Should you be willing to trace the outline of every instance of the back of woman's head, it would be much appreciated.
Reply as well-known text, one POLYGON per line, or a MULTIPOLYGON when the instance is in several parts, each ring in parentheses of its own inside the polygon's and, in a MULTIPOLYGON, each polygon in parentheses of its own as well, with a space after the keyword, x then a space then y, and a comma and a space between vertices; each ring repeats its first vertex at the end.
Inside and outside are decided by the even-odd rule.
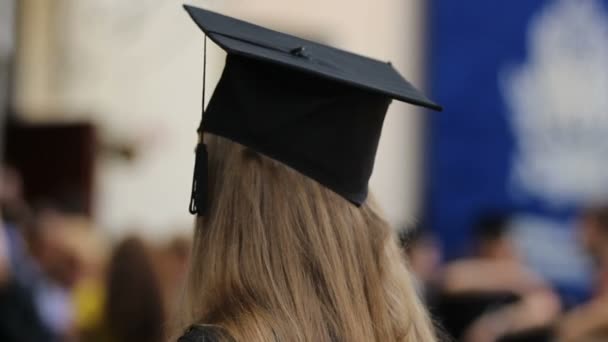
POLYGON ((238 341, 434 341, 431 327, 424 311, 416 296, 390 229, 369 200, 359 208, 312 180, 282 164, 223 138, 206 135, 209 151, 209 207, 205 216, 197 219, 188 289, 184 302, 186 315, 184 324, 211 324, 238 341))

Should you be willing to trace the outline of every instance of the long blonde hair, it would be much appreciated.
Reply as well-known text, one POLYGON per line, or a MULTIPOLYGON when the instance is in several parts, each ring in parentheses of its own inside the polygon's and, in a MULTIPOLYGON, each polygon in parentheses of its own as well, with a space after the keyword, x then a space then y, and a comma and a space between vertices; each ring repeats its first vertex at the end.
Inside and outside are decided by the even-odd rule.
POLYGON ((393 232, 369 199, 366 204, 358 208, 316 182, 285 166, 250 149, 223 138, 206 134, 209 151, 209 190, 210 206, 206 216, 197 219, 194 237, 191 269, 182 309, 182 328, 191 324, 207 324, 218 328, 237 341, 409 341, 435 341, 432 327, 425 311, 417 297, 409 274, 400 256, 393 232))

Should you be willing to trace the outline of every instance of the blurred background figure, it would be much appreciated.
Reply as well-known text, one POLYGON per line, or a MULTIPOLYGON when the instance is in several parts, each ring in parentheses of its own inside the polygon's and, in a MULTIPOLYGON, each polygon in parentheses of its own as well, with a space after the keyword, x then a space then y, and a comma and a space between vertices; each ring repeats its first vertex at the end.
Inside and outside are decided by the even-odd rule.
POLYGON ((495 213, 488 213, 481 216, 473 226, 473 257, 484 260, 505 261, 520 261, 520 256, 512 239, 510 232, 510 225, 509 216, 505 214, 495 213))
POLYGON ((87 275, 96 271, 89 269, 98 267, 99 249, 102 241, 95 240, 89 236, 93 231, 88 220, 82 217, 65 215, 52 209, 43 209, 37 215, 36 222, 27 235, 28 243, 34 263, 41 276, 36 291, 36 300, 40 309, 42 320, 57 334, 65 338, 76 336, 74 307, 72 299, 72 292, 87 275))
POLYGON ((581 216, 579 236, 584 247, 594 263, 595 275, 594 279, 595 285, 595 295, 601 295, 608 294, 608 204, 601 206, 595 206, 584 210, 581 216))
POLYGON ((431 232, 425 230, 419 227, 402 229, 399 233, 399 242, 403 252, 405 259, 417 282, 417 288, 421 296, 426 299, 432 294, 427 293, 433 290, 436 280, 441 262, 441 249, 431 232))
POLYGON ((128 238, 117 246, 110 260, 108 268, 107 289, 104 314, 103 331, 108 341, 116 342, 139 341, 162 341, 164 337, 163 329, 165 325, 165 318, 162 293, 157 271, 154 266, 150 249, 144 242, 136 238, 128 238))
POLYGON ((16 171, 3 166, 0 180, 1 184, 0 190, 2 203, 2 226, 0 232, 1 253, 0 258, 0 339, 4 341, 30 341, 57 340, 61 338, 49 323, 44 321, 42 309, 37 300, 38 287, 42 281, 26 243, 25 230, 27 225, 31 224, 30 210, 26 206, 23 200, 21 190, 21 180, 16 171))
POLYGON ((504 337, 523 334, 541 334, 548 337, 534 337, 539 341, 548 340, 551 333, 550 326, 561 310, 558 296, 554 294, 549 284, 523 263, 511 239, 509 216, 497 213, 489 213, 480 216, 472 230, 474 235, 470 256, 447 263, 441 271, 435 297, 431 299, 431 305, 437 317, 450 335, 463 341, 494 341, 504 337))
POLYGON ((590 300, 565 315, 559 325, 560 341, 599 341, 608 340, 608 205, 599 205, 587 209, 582 213, 580 224, 580 239, 594 263, 594 294, 590 300))
POLYGON ((179 235, 170 239, 156 248, 155 264, 159 274, 159 278, 162 291, 164 307, 165 312, 171 315, 176 309, 176 305, 181 297, 184 283, 190 262, 191 238, 179 235))

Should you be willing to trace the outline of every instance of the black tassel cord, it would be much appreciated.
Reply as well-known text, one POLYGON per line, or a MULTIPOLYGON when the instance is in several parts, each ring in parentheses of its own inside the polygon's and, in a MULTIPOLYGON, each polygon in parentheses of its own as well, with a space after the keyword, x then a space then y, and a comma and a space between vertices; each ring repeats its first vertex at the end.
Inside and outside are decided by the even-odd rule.
POLYGON ((205 88, 206 80, 207 38, 205 35, 204 40, 203 73, 202 98, 202 115, 200 124, 198 129, 199 137, 199 141, 196 148, 196 153, 191 196, 189 206, 189 212, 194 215, 200 216, 204 215, 208 205, 207 200, 208 170, 208 156, 206 146, 203 140, 203 122, 202 117, 204 117, 205 109, 205 88))

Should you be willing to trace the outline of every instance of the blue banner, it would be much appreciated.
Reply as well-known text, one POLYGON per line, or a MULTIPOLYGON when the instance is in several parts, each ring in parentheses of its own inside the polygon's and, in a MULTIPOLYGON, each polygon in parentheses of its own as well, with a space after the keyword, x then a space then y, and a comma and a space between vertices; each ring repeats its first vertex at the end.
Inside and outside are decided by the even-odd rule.
POLYGON ((429 6, 429 72, 432 98, 445 107, 445 112, 429 115, 429 153, 427 171, 426 222, 439 236, 447 259, 463 255, 469 247, 471 226, 480 214, 499 211, 512 213, 519 244, 530 262, 552 279, 565 284, 580 284, 587 273, 586 264, 576 240, 577 211, 584 205, 608 198, 608 35, 608 0, 462 1, 433 0, 429 6))

